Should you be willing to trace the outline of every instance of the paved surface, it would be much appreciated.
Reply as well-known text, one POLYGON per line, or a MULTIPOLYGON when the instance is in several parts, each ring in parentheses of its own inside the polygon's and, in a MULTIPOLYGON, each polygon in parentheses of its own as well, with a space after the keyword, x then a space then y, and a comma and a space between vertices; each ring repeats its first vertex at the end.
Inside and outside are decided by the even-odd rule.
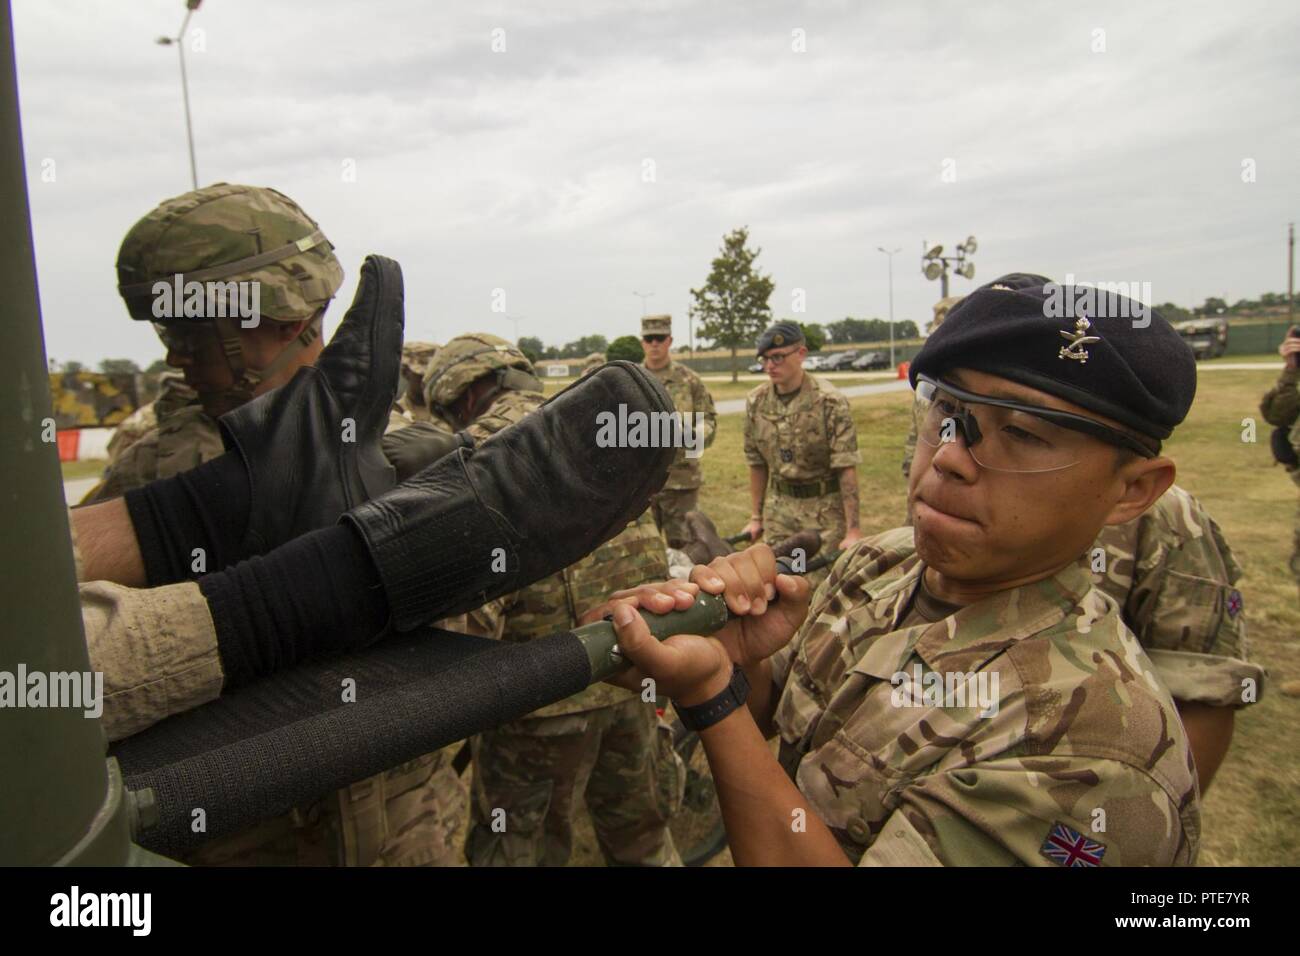
POLYGON ((76 505, 86 493, 100 480, 95 477, 89 477, 64 481, 65 502, 69 505, 76 505))

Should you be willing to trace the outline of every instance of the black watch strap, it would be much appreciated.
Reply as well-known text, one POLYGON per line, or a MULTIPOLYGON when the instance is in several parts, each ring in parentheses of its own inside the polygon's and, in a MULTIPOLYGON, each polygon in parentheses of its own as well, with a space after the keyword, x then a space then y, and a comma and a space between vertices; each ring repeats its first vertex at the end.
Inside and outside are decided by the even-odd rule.
POLYGON ((681 722, 687 729, 697 732, 717 723, 734 711, 745 705, 750 692, 750 684, 741 666, 735 663, 729 684, 722 692, 709 700, 695 706, 685 707, 675 703, 674 707, 681 722))

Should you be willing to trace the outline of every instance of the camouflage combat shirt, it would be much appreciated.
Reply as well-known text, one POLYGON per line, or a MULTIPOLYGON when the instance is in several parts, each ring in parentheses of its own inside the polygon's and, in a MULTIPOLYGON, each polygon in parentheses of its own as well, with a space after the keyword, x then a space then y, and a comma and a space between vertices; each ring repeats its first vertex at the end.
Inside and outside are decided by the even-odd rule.
MULTIPOLYGON (((693 424, 696 420, 693 415, 698 414, 703 435, 702 446, 706 448, 712 444, 716 431, 716 412, 714 402, 707 388, 697 373, 685 366, 670 360, 662 369, 651 369, 643 365, 647 372, 656 377, 670 394, 676 411, 684 416, 693 424)), ((701 457, 688 458, 684 447, 677 451, 663 490, 687 490, 699 488, 703 483, 701 457)))
POLYGON ((744 439, 744 451, 747 465, 768 468, 769 478, 793 482, 806 482, 829 478, 834 471, 857 465, 859 460, 856 431, 848 401, 834 386, 805 373, 798 394, 787 402, 778 397, 771 382, 764 383, 750 392, 746 400, 744 439))
POLYGON ((991 596, 934 623, 902 626, 924 567, 915 553, 910 527, 867 538, 842 557, 814 597, 807 620, 790 645, 774 657, 774 676, 781 691, 775 715, 784 766, 851 859, 864 865, 1182 865, 1194 862, 1199 841, 1199 798, 1190 749, 1170 695, 1110 599, 1090 584, 1085 568, 1075 563, 1048 579, 991 596), (981 674, 990 706, 921 693, 934 675, 981 674))
POLYGON ((224 449, 217 422, 206 414, 199 404, 187 404, 168 414, 160 414, 158 426, 130 445, 106 471, 103 480, 82 500, 83 505, 115 498, 160 478, 174 477, 224 453, 224 449))
POLYGON ((1243 596, 1236 586, 1242 572, 1218 525, 1193 496, 1175 484, 1139 518, 1121 525, 1105 527, 1083 561, 1095 585, 1116 600, 1125 622, 1135 633, 1158 674, 1176 700, 1237 707, 1256 702, 1263 693, 1264 669, 1249 661, 1243 596))

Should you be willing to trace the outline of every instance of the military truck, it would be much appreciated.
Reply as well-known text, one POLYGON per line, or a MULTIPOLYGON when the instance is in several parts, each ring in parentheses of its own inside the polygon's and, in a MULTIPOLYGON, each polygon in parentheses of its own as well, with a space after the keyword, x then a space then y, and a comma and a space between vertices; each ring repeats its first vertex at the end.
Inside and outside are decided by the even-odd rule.
POLYGON ((1205 318, 1174 323, 1174 327, 1192 348, 1197 361, 1219 357, 1226 352, 1228 340, 1228 322, 1220 318, 1205 318))

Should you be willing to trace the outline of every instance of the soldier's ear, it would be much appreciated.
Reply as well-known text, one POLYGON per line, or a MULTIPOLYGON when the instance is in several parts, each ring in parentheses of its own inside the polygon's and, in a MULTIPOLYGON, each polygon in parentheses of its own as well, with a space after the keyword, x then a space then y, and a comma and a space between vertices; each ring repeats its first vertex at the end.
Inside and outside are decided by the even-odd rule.
POLYGON ((1115 479, 1122 485, 1120 496, 1105 521, 1105 525, 1120 525, 1137 518, 1156 502, 1174 482, 1176 477, 1176 467, 1171 459, 1159 456, 1151 459, 1136 458, 1123 466, 1116 472, 1115 479))

